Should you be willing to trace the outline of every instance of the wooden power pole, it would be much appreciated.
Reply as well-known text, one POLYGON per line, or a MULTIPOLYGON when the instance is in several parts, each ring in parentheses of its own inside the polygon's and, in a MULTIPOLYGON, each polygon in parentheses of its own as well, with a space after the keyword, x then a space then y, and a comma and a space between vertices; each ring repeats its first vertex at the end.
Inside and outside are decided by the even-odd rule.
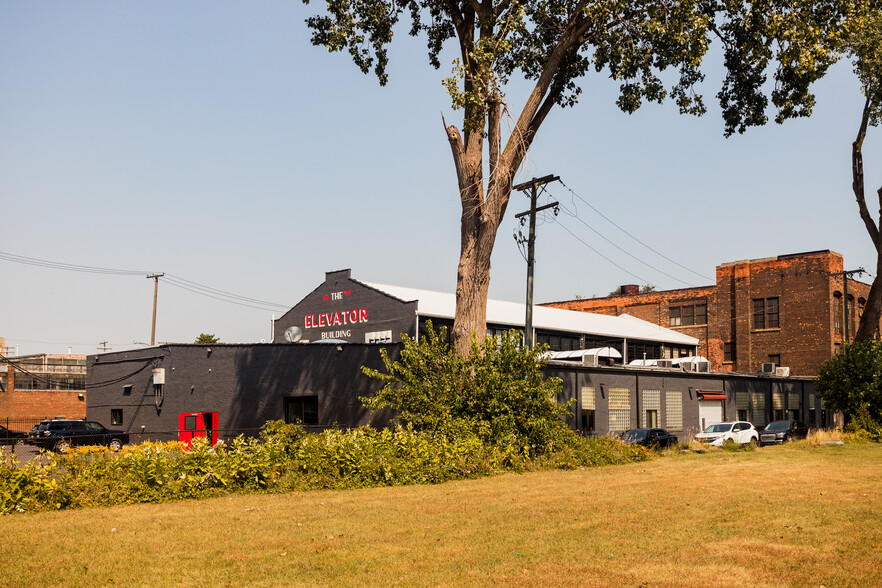
POLYGON ((150 279, 154 279, 154 295, 153 304, 152 323, 150 343, 152 347, 155 343, 155 337, 156 317, 157 309, 158 287, 158 282, 159 278, 164 276, 164 273, 160 273, 158 274, 148 275, 147 278, 150 279))

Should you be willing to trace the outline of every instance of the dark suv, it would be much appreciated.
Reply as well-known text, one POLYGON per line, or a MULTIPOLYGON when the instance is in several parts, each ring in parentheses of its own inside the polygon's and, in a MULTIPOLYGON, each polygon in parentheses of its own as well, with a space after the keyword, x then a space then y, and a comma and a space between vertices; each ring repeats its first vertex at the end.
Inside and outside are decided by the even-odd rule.
POLYGON ((104 445, 116 451, 129 442, 129 434, 123 431, 106 429, 102 424, 96 422, 77 419, 57 419, 43 421, 28 433, 28 443, 35 446, 62 452, 73 446, 88 445, 104 445))
POLYGON ((760 434, 760 445, 764 445, 779 444, 798 439, 804 439, 808 436, 809 428, 803 422, 794 420, 783 420, 769 423, 760 434))

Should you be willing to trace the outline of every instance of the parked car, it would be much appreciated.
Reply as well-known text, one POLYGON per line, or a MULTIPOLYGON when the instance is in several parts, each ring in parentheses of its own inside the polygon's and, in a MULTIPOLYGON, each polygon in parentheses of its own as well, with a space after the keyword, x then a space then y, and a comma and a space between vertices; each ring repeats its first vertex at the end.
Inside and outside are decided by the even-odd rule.
POLYGON ((760 445, 781 444, 796 439, 804 439, 808 436, 809 428, 805 423, 795 420, 784 420, 780 421, 774 421, 766 425, 765 429, 761 432, 759 441, 760 445))
POLYGON ((17 442, 25 441, 27 434, 21 431, 8 429, 0 424, 0 445, 10 445, 14 446, 17 442))
POLYGON ((709 444, 715 446, 721 446, 727 442, 739 444, 755 444, 759 442, 759 433, 751 423, 743 421, 717 423, 707 427, 704 432, 700 433, 695 436, 696 441, 709 444))
POLYGON ((626 443, 657 447, 665 447, 678 444, 678 440, 677 436, 670 433, 663 429, 657 428, 642 428, 640 429, 632 429, 625 432, 620 439, 626 443))
POLYGON ((44 421, 28 433, 28 443, 35 446, 62 452, 73 446, 92 445, 102 445, 107 446, 114 450, 118 450, 125 444, 129 443, 129 434, 123 431, 107 429, 98 422, 75 419, 57 419, 44 421))

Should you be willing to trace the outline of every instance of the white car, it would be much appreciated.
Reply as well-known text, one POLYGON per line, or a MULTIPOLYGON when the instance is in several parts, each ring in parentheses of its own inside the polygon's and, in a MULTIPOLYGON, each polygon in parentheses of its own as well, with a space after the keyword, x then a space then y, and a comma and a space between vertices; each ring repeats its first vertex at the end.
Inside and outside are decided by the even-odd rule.
POLYGON ((695 436, 696 441, 709 444, 715 446, 721 446, 728 441, 738 444, 754 444, 758 443, 759 437, 759 433, 751 423, 742 421, 737 421, 733 422, 719 423, 708 426, 704 432, 700 433, 695 436))

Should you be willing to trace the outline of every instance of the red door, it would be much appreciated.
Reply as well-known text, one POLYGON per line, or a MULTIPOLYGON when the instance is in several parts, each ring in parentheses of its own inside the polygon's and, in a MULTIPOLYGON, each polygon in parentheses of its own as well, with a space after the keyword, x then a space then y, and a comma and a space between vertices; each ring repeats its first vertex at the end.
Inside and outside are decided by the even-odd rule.
POLYGON ((185 444, 186 449, 190 447, 193 438, 199 437, 203 438, 207 437, 213 446, 217 441, 217 432, 218 412, 194 412, 192 413, 179 413, 179 441, 185 444))

